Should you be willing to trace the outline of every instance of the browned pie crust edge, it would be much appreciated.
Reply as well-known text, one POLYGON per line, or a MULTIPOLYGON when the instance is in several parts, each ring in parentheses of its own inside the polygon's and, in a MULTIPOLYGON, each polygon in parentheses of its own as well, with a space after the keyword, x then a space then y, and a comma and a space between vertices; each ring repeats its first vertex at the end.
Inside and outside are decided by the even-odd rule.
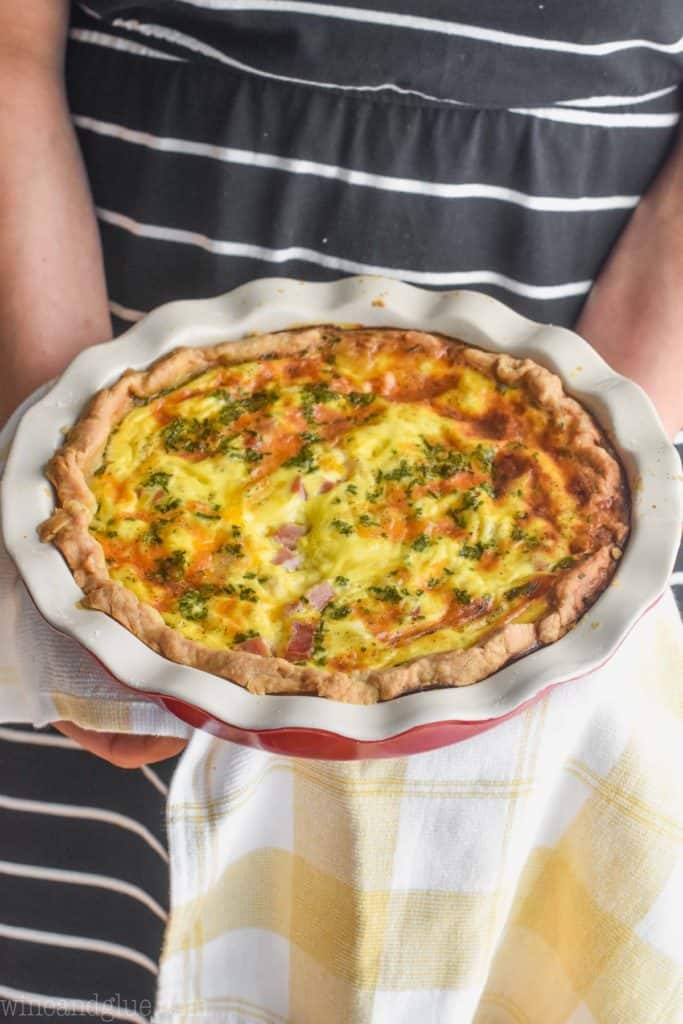
POLYGON ((180 348, 160 358, 145 371, 127 370, 114 385, 96 393, 47 467, 46 474, 56 491, 59 506, 38 530, 42 541, 51 541, 60 550, 84 594, 83 605, 107 613, 165 658, 226 678, 257 694, 311 694, 351 703, 370 704, 424 688, 470 685, 487 677, 514 658, 562 637, 608 584, 628 533, 622 471, 589 413, 565 393, 560 378, 533 361, 482 351, 456 340, 422 332, 405 331, 407 345, 419 344, 427 351, 442 351, 444 342, 457 346, 466 362, 506 383, 514 382, 525 387, 534 400, 557 417, 573 424, 572 452, 589 474, 592 491, 583 514, 613 505, 624 515, 613 523, 616 541, 599 548, 591 557, 560 576, 550 594, 551 610, 534 624, 505 623, 476 646, 464 650, 425 655, 410 662, 380 670, 365 669, 349 673, 299 665, 277 657, 266 657, 237 650, 217 651, 188 639, 164 622, 160 614, 117 581, 110 579, 102 549, 88 529, 96 504, 86 478, 101 455, 110 432, 132 406, 135 398, 149 397, 219 363, 238 363, 269 355, 295 355, 322 342, 323 326, 257 336, 203 348, 180 348))

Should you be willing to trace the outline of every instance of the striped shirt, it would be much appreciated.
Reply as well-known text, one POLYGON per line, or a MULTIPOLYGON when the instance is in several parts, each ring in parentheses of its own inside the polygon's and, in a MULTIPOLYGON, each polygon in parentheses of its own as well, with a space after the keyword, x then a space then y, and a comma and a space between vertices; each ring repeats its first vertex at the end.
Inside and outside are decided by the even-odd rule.
POLYGON ((71 102, 99 210, 114 313, 127 319, 167 299, 212 294, 260 276, 278 274, 322 280, 359 272, 381 273, 428 287, 472 287, 491 293, 534 318, 569 325, 574 321, 599 267, 667 153, 678 123, 683 69, 683 9, 676 0, 648 4, 534 2, 382 0, 371 9, 345 3, 292 0, 194 0, 145 6, 97 0, 82 6, 71 31, 69 78, 71 102))

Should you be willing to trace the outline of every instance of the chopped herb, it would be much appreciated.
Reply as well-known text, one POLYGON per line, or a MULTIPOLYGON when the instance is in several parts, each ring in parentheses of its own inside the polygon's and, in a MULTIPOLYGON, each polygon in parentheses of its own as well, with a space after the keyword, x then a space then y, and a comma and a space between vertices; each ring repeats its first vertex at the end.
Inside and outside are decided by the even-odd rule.
POLYGON ((371 518, 369 514, 365 513, 360 515, 359 520, 360 523, 365 526, 378 526, 379 524, 371 518))
POLYGON ((181 504, 180 499, 176 498, 169 498, 168 500, 155 506, 156 510, 162 513, 166 513, 175 509, 181 504))
POLYGON ((435 542, 424 533, 413 540, 410 546, 414 551, 424 551, 435 542))
POLYGON ((152 472, 143 482, 142 487, 159 487, 166 491, 168 490, 168 485, 170 481, 170 474, 162 471, 152 472))
POLYGON ((328 387, 327 383, 322 381, 305 384, 303 389, 313 398, 315 402, 323 403, 337 399, 339 395, 328 387))
POLYGON ((240 537, 241 535, 241 528, 236 524, 232 524, 231 526, 231 530, 233 537, 240 537))
POLYGON ((511 601, 522 596, 527 596, 533 593, 537 588, 538 582, 533 580, 510 589, 505 592, 505 597, 511 601))
POLYGON ((180 598, 178 603, 180 611, 184 618, 194 621, 199 621, 206 618, 208 610, 206 600, 198 590, 187 590, 180 598))
POLYGON ((279 396, 276 391, 260 391, 248 396, 240 398, 231 398, 225 390, 220 389, 212 393, 212 397, 220 398, 224 404, 219 416, 220 423, 228 424, 233 422, 245 413, 250 413, 259 411, 276 401, 279 396))
POLYGON ((161 544, 163 541, 160 531, 163 525, 165 525, 163 521, 154 521, 149 524, 149 528, 141 538, 144 543, 153 544, 161 544))
POLYGON ((446 514, 451 518, 456 526, 461 529, 464 529, 466 525, 464 516, 462 514, 459 510, 460 509, 452 508, 447 510, 446 514))
POLYGON ((476 489, 471 489, 464 492, 461 501, 460 510, 462 511, 470 509, 477 510, 481 504, 481 499, 476 489))
POLYGON ((378 484, 384 481, 398 481, 414 476, 414 470, 404 457, 395 468, 389 471, 376 470, 375 475, 375 479, 378 484))
POLYGON ((517 523, 513 527, 511 534, 512 539, 516 541, 523 541, 525 545, 525 550, 532 550, 538 547, 542 542, 543 538, 529 534, 521 529, 517 523))
POLYGON ((315 461, 313 453, 309 444, 303 444, 299 452, 287 459, 283 464, 286 467, 293 467, 300 468, 305 473, 310 473, 316 471, 318 467, 315 461))
POLYGON ((573 567, 575 563, 575 558, 568 556, 563 558, 553 565, 551 571, 555 571, 567 569, 573 567))
POLYGON ((176 417, 164 427, 161 434, 164 446, 167 451, 177 451, 194 452, 198 451, 207 452, 210 447, 210 442, 215 441, 215 433, 214 426, 209 419, 200 420, 193 418, 188 419, 180 417, 176 417))
POLYGON ((357 495, 358 491, 357 485, 353 484, 349 484, 345 487, 346 491, 353 495, 357 495))
POLYGON ((100 476, 104 474, 106 468, 106 464, 103 462, 98 468, 98 469, 94 471, 93 476, 100 476))
POLYGON ((350 606, 342 604, 335 604, 327 606, 326 613, 328 617, 334 620, 339 620, 345 618, 350 614, 351 610, 350 606))
POLYGON ((224 593, 228 594, 230 596, 238 596, 241 600, 255 603, 257 600, 256 592, 252 588, 241 583, 236 585, 231 583, 228 583, 222 588, 224 593))
POLYGON ((488 495, 492 498, 496 497, 495 496, 495 491, 492 485, 487 482, 479 484, 480 489, 484 491, 488 495))
POLYGON ((427 584, 427 589, 433 589, 438 586, 442 583, 442 578, 438 577, 430 578, 427 584))
POLYGON ((222 439, 218 446, 220 452, 232 459, 239 460, 249 463, 258 463, 263 459, 264 455, 269 453, 260 452, 252 448, 237 448, 233 447, 234 436, 230 436, 222 439))
POLYGON ((495 454, 495 450, 492 446, 480 444, 475 447, 472 453, 472 457, 477 460, 485 471, 489 471, 492 467, 495 454))
POLYGON ((333 519, 331 523, 332 527, 337 530, 340 534, 345 535, 349 535, 354 532, 353 527, 349 524, 341 520, 337 519, 333 519))
POLYGON ((442 479, 452 476, 457 472, 471 470, 470 458, 463 453, 456 451, 443 444, 431 442, 421 436, 421 441, 428 461, 426 465, 421 463, 414 468, 422 484, 426 479, 436 477, 442 479))
POLYGON ((257 578, 257 574, 254 570, 249 572, 245 572, 244 574, 244 578, 247 579, 253 579, 257 578))
POLYGON ((335 581, 334 581, 337 586, 344 587, 348 585, 349 581, 347 577, 339 575, 335 577, 335 581))
POLYGON ((473 560, 477 560, 481 558, 485 551, 493 546, 493 542, 483 542, 479 541, 471 545, 466 544, 460 549, 459 556, 473 560))
POLYGON ((253 630, 249 630, 245 632, 240 632, 236 634, 233 638, 233 644, 240 644, 245 642, 251 639, 259 637, 260 635, 257 631, 253 630))
POLYGON ((351 404, 355 406, 365 406, 370 404, 374 401, 376 396, 372 393, 351 392, 346 397, 351 404))
POLYGON ((381 587, 379 586, 372 586, 368 588, 371 594, 382 601, 394 604, 400 603, 401 599, 401 594, 397 587, 390 585, 381 587))
POLYGON ((185 552, 181 550, 174 550, 169 557, 155 560, 156 570, 151 574, 151 578, 166 582, 177 581, 183 578, 187 562, 187 556, 185 552))
POLYGON ((465 589, 456 587, 452 590, 457 601, 461 604, 466 605, 470 603, 472 599, 470 594, 465 589))
POLYGON ((209 514, 200 512, 194 512, 194 515, 199 518, 207 520, 220 520, 220 515, 209 514))
POLYGON ((315 405, 333 401, 340 397, 336 392, 332 391, 324 381, 310 382, 304 385, 302 389, 301 404, 302 411, 305 418, 312 426, 315 422, 313 414, 315 405))
POLYGON ((223 545, 217 550, 224 551, 226 555, 232 555, 233 558, 242 558, 245 552, 239 541, 228 541, 228 543, 223 545))

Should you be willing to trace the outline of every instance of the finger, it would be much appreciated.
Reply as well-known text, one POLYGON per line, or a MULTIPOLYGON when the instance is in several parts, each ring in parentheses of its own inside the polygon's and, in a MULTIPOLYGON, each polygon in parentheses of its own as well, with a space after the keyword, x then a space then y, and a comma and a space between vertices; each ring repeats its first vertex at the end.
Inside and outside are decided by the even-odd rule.
POLYGON ((185 739, 177 737, 163 737, 148 735, 135 735, 113 732, 102 732, 83 728, 70 722, 59 721, 52 724, 62 733, 75 741, 86 750, 118 767, 125 768, 137 768, 169 758, 181 752, 187 743, 185 739))

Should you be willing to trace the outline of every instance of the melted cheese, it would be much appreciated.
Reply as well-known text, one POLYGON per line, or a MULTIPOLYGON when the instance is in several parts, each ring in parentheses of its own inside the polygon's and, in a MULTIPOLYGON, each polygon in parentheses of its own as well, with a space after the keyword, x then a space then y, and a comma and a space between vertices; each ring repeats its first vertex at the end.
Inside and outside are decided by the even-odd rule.
POLYGON ((89 481, 99 504, 90 529, 103 547, 111 575, 160 612, 166 622, 197 642, 220 650, 259 636, 274 654, 297 659, 289 649, 295 622, 315 626, 314 640, 301 661, 348 670, 392 665, 421 655, 471 646, 503 621, 534 621, 548 609, 544 594, 555 575, 585 553, 576 549, 581 512, 561 459, 562 434, 518 387, 501 389, 494 379, 462 363, 456 351, 439 358, 403 344, 397 331, 380 350, 367 351, 359 333, 339 331, 316 353, 217 367, 132 409, 112 432, 99 467, 89 481), (491 416, 504 417, 503 437, 487 428, 491 416), (326 606, 313 588, 326 583, 326 606))

